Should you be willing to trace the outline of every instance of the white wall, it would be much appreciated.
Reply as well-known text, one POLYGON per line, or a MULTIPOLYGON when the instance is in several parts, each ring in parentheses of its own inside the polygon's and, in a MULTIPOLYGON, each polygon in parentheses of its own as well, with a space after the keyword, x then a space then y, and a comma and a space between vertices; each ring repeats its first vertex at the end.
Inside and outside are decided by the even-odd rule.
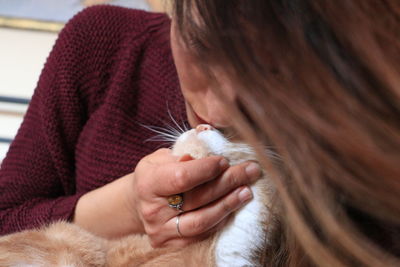
MULTIPOLYGON (((37 81, 46 59, 57 37, 56 33, 0 28, 0 96, 24 98, 29 99, 31 96, 36 85, 37 81)), ((26 105, 8 104, 0 102, 0 138, 13 138, 22 120, 22 117, 26 109, 26 105)), ((8 149, 8 144, 0 143, 0 163, 8 149)))
POLYGON ((34 89, 44 63, 56 39, 57 35, 56 33, 49 33, 45 32, 0 28, 0 95, 8 95, 12 96, 30 98, 34 89))

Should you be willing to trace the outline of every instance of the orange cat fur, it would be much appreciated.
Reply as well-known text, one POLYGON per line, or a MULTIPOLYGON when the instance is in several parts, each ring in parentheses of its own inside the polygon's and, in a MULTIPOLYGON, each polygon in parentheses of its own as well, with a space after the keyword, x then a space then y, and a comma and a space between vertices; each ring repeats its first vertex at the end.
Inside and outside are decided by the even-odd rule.
MULTIPOLYGON (((36 230, 28 230, 6 236, 0 237, 0 266, 13 266, 17 267, 34 266, 62 266, 66 267, 97 266, 195 266, 226 266, 227 262, 231 266, 257 266, 261 265, 262 254, 268 242, 266 236, 267 208, 272 190, 265 177, 252 186, 254 198, 247 206, 238 211, 224 229, 206 240, 188 246, 182 249, 168 248, 153 249, 146 235, 133 235, 117 240, 107 240, 97 237, 73 224, 65 222, 58 222, 36 230)), ((232 165, 248 160, 255 160, 254 153, 247 145, 231 143, 217 131, 206 125, 201 132, 193 129, 182 134, 178 137, 173 148, 173 153, 177 155, 190 154, 195 158, 199 158, 214 154, 222 155, 229 159, 232 165)))

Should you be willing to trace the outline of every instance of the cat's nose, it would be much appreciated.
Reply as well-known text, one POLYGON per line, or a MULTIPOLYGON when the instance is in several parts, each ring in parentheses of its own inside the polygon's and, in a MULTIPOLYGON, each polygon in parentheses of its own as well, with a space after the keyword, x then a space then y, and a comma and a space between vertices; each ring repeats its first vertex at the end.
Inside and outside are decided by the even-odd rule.
POLYGON ((201 124, 197 126, 196 125, 195 131, 196 129, 196 133, 202 132, 203 131, 211 130, 214 128, 210 125, 206 124, 201 124))

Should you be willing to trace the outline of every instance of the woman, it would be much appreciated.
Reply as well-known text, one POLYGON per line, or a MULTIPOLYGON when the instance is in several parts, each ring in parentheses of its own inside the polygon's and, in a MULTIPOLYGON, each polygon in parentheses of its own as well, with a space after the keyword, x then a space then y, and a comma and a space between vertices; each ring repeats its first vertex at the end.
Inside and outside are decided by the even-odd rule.
MULTIPOLYGON (((172 156, 169 149, 156 150, 160 143, 145 142, 155 134, 142 126, 165 127, 173 123, 168 113, 176 120, 185 121, 187 116, 191 127, 203 122, 196 116, 203 116, 217 127, 224 127, 224 121, 218 113, 213 116, 213 121, 204 113, 196 115, 190 107, 186 111, 169 45, 169 19, 164 15, 113 7, 101 6, 90 8, 73 18, 61 33, 44 69, 24 121, 2 165, 0 176, 1 234, 39 226, 52 221, 61 219, 70 220, 92 232, 108 238, 114 238, 134 233, 148 233, 154 247, 169 246, 180 246, 205 238, 221 227, 229 214, 245 204, 252 196, 247 184, 260 176, 259 166, 252 162, 229 168, 226 160, 220 157, 212 157, 201 160, 193 160, 187 157, 180 159, 172 156), (180 230, 184 238, 177 232, 175 221, 178 211, 168 205, 167 196, 185 192, 183 209, 186 213, 181 216, 180 230)), ((192 85, 199 86, 205 80, 197 79, 192 85)), ((183 57, 182 52, 177 51, 176 58, 183 57)))
POLYGON ((271 238, 274 242, 266 253, 270 265, 306 266, 310 265, 333 266, 394 266, 399 263, 399 171, 400 146, 397 44, 398 15, 399 4, 394 1, 264 1, 192 1, 175 1, 171 30, 172 63, 163 33, 164 17, 113 8, 96 7, 85 11, 73 19, 64 30, 47 63, 24 123, 1 169, 1 185, 8 190, 2 197, 2 226, 15 231, 13 223, 19 222, 23 228, 59 218, 69 218, 88 230, 107 237, 114 237, 136 232, 147 232, 155 246, 181 246, 200 239, 222 226, 227 215, 244 204, 251 197, 245 185, 259 176, 259 170, 251 163, 228 169, 222 159, 215 157, 199 160, 173 158, 166 149, 160 150, 145 157, 137 164, 135 172, 124 176, 140 157, 152 151, 153 146, 142 147, 143 133, 132 120, 145 124, 154 124, 154 116, 165 116, 165 99, 175 117, 182 114, 180 95, 174 88, 178 82, 171 66, 175 62, 180 85, 185 101, 187 119, 191 126, 206 122, 228 133, 234 129, 250 143, 261 142, 273 148, 283 159, 279 164, 269 162, 260 151, 260 163, 270 174, 277 187, 277 219, 280 226, 271 238), (174 219, 178 212, 168 206, 167 196, 185 192, 180 225, 181 236, 177 233, 174 219), (36 157, 30 157, 28 147, 36 157))

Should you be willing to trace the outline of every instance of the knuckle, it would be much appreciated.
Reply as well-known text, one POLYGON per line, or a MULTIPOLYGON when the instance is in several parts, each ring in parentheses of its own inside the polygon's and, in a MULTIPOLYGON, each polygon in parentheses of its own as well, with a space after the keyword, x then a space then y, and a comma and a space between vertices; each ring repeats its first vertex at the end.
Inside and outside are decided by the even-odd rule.
POLYGON ((245 169, 247 165, 239 165, 241 166, 237 166, 237 170, 235 170, 236 176, 237 176, 238 184, 238 185, 242 185, 247 183, 248 179, 248 177, 246 173, 245 169))
POLYGON ((227 170, 225 178, 229 187, 229 188, 233 188, 239 185, 240 185, 240 180, 236 174, 235 169, 232 169, 228 171, 227 170))
POLYGON ((139 197, 148 195, 149 193, 149 191, 146 183, 142 182, 140 182, 138 181, 135 186, 134 188, 135 188, 136 193, 139 197))
POLYGON ((180 192, 185 190, 189 175, 187 170, 183 168, 182 168, 175 171, 175 175, 172 180, 171 182, 173 187, 180 192))
POLYGON ((143 219, 147 222, 153 222, 157 218, 159 213, 160 213, 161 207, 159 206, 150 206, 142 209, 142 215, 143 219))
POLYGON ((146 226, 145 231, 149 238, 154 241, 158 235, 158 231, 159 232, 157 228, 153 226, 149 225, 147 225, 147 228, 146 226))
POLYGON ((192 221, 190 226, 193 232, 197 235, 198 235, 206 231, 207 230, 208 222, 205 220, 206 219, 199 216, 196 216, 192 221))
POLYGON ((207 202, 211 199, 215 199, 221 197, 221 191, 219 187, 214 185, 210 183, 208 187, 208 192, 201 192, 200 196, 196 198, 199 199, 203 202, 201 203, 209 203, 207 202))
POLYGON ((150 237, 149 243, 150 241, 150 245, 154 248, 158 248, 162 247, 162 243, 161 242, 157 240, 152 238, 153 237, 148 236, 150 237))
POLYGON ((229 203, 231 202, 226 198, 221 201, 221 209, 222 209, 224 213, 228 214, 232 212, 234 208, 234 207, 233 203, 229 203))
POLYGON ((160 228, 151 226, 146 228, 146 233, 149 239, 151 246, 154 248, 162 247, 165 241, 165 240, 162 239, 160 228))

